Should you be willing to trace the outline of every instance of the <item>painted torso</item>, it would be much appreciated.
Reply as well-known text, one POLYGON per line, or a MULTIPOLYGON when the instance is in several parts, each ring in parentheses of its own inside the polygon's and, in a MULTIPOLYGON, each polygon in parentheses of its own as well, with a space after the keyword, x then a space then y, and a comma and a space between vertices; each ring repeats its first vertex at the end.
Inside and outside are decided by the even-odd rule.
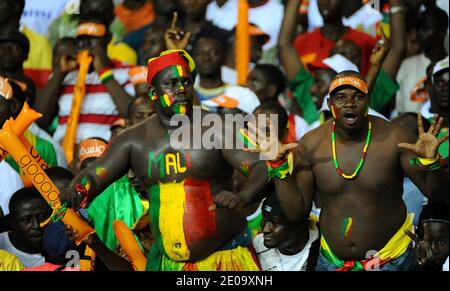
POLYGON ((216 209, 212 198, 224 190, 232 191, 231 178, 234 169, 224 160, 221 150, 217 149, 208 150, 202 149, 182 150, 175 150, 170 144, 170 136, 155 116, 136 126, 143 128, 134 132, 139 132, 138 142, 133 146, 131 161, 132 168, 136 175, 144 184, 149 191, 151 229, 160 251, 175 261, 182 261, 195 260, 206 257, 242 232, 245 227, 245 216, 241 213, 229 209, 221 208, 216 209))

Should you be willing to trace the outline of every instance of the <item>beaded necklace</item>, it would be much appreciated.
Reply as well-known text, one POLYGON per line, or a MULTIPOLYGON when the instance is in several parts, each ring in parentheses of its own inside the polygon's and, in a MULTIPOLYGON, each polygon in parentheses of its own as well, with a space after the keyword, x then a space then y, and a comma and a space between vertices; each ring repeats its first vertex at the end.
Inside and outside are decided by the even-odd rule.
POLYGON ((336 168, 338 173, 345 179, 350 180, 355 179, 362 167, 365 160, 366 155, 367 151, 371 138, 371 127, 372 125, 370 120, 369 119, 368 126, 368 131, 366 139, 362 157, 355 171, 351 175, 347 175, 339 168, 339 164, 337 158, 336 152, 335 137, 335 121, 333 121, 332 130, 332 147, 333 159, 335 167, 336 168))

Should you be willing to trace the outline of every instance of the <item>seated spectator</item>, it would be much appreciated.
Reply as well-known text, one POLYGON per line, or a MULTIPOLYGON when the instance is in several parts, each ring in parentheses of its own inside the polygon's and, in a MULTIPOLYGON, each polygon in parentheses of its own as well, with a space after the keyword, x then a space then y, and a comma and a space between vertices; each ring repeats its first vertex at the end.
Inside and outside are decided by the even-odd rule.
POLYGON ((12 227, 12 231, 6 232, 0 234, 0 248, 16 255, 26 268, 41 265, 45 262, 43 254, 42 239, 45 228, 40 225, 44 222, 51 216, 52 211, 45 200, 35 188, 24 188, 19 190, 12 196, 9 204, 10 214, 10 222, 12 227))
POLYGON ((275 192, 263 202, 262 209, 263 220, 261 226, 263 233, 256 236, 254 240, 254 246, 263 271, 313 271, 316 265, 319 252, 319 232, 314 223, 305 218, 298 222, 294 223, 289 221, 284 214, 275 192))
POLYGON ((448 204, 437 204, 433 203, 424 207, 420 217, 420 222, 417 231, 417 235, 409 232, 407 234, 416 242, 415 249, 416 269, 422 271, 441 271, 448 268, 449 248, 449 225, 448 204))
MULTIPOLYGON (((443 123, 440 131, 438 135, 439 138, 448 135, 449 123, 449 100, 448 96, 449 82, 449 59, 448 57, 436 63, 431 63, 427 69, 427 90, 429 93, 430 99, 424 106, 421 111, 422 116, 431 121, 435 113, 444 118, 443 119, 443 123)), ((449 144, 447 139, 439 148, 439 153, 444 160, 448 160, 448 156, 449 144)), ((448 162, 444 165, 448 171, 448 162)))
POLYGON ((448 28, 448 15, 442 10, 435 8, 421 13, 417 22, 417 28, 418 38, 422 49, 422 53, 408 58, 403 61, 399 69, 397 76, 397 82, 400 88, 396 96, 396 110, 397 114, 404 112, 419 112, 423 105, 429 98, 428 92, 426 88, 426 70, 431 62, 437 62, 445 58, 448 54, 444 46, 444 41, 448 28))

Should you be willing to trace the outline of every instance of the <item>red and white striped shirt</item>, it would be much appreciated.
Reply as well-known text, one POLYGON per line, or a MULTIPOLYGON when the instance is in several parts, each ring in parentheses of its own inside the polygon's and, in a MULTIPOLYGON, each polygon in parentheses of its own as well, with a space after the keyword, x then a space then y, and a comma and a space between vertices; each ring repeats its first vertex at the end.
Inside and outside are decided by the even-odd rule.
MULTIPOLYGON (((86 91, 81 108, 76 138, 76 143, 88 138, 99 137, 108 141, 111 136, 110 127, 119 117, 119 113, 111 96, 107 90, 106 86, 102 85, 97 72, 93 71, 86 76, 86 91)), ((76 80, 78 75, 78 71, 71 71, 64 79, 59 98, 58 126, 53 136, 56 142, 61 143, 66 133, 66 125, 70 114, 73 96, 76 80)), ((133 85, 129 80, 128 71, 131 66, 126 66, 117 61, 112 61, 111 67, 113 71, 114 79, 124 88, 126 92, 132 96, 135 94, 133 85)))

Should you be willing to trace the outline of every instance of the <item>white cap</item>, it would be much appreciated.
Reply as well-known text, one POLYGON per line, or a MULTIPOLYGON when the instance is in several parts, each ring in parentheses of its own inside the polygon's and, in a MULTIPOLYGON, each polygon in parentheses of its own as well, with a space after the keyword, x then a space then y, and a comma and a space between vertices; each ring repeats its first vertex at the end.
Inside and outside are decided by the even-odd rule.
POLYGON ((340 54, 336 54, 323 60, 322 62, 328 66, 337 73, 350 70, 352 71, 359 72, 359 70, 357 66, 352 62, 348 59, 340 54))
POLYGON ((245 87, 237 86, 229 86, 222 95, 213 98, 209 100, 202 101, 202 105, 209 107, 222 107, 231 109, 236 108, 244 112, 249 114, 253 112, 260 104, 258 97, 249 89, 245 87))
POLYGON ((441 60, 438 62, 436 64, 433 69, 433 74, 432 72, 433 79, 434 81, 434 75, 446 69, 449 69, 449 58, 447 55, 447 57, 442 60, 441 60))

